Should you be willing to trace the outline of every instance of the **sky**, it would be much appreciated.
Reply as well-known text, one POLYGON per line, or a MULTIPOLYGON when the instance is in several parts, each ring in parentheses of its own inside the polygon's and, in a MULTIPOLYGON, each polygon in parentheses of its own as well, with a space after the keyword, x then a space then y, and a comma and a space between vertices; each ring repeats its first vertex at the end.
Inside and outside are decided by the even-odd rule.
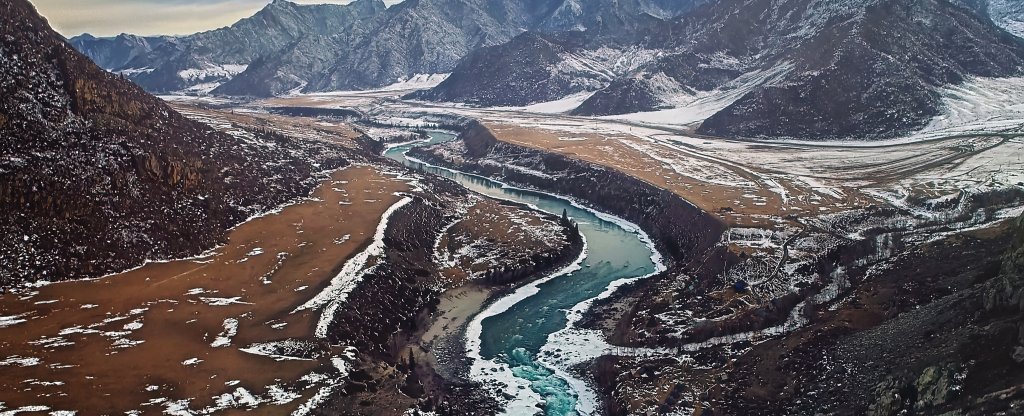
MULTIPOLYGON (((144 35, 182 35, 227 26, 242 18, 250 16, 270 2, 270 0, 31 0, 39 11, 59 33, 68 37, 84 33, 90 33, 96 36, 109 36, 125 33, 144 35)), ((318 3, 347 3, 352 0, 292 0, 297 3, 313 4, 318 3)), ((401 0, 384 0, 388 4, 395 4, 401 0)))

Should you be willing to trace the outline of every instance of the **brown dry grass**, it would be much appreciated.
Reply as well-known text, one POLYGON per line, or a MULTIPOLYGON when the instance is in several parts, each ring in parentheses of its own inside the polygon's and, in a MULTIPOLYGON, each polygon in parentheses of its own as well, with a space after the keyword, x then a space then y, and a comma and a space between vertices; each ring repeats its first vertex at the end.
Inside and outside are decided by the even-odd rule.
MULTIPOLYGON (((0 399, 9 409, 29 405, 47 405, 54 409, 78 410, 82 414, 113 414, 131 410, 156 411, 154 407, 140 408, 141 403, 164 396, 173 400, 193 398, 193 409, 212 404, 211 397, 235 390, 224 382, 240 380, 239 386, 257 393, 265 392, 265 386, 295 380, 326 363, 319 361, 277 361, 238 350, 251 343, 289 338, 310 338, 319 314, 291 312, 326 286, 338 266, 368 243, 383 212, 400 198, 394 193, 407 190, 409 185, 365 166, 338 171, 315 191, 314 200, 287 207, 282 212, 249 221, 231 232, 228 243, 207 258, 154 264, 100 280, 63 283, 40 288, 38 294, 27 299, 10 294, 0 297, 0 316, 28 314, 28 322, 0 329, 0 360, 13 356, 40 358, 41 364, 29 367, 7 366, 0 368, 0 399), (114 347, 111 338, 100 334, 74 334, 63 337, 75 345, 49 348, 29 343, 41 338, 57 336, 62 329, 80 326, 103 331, 119 331, 134 318, 103 324, 105 318, 126 315, 136 308, 149 308, 140 315, 144 326, 125 337, 146 342, 127 349, 114 347), (227 348, 210 347, 227 317, 240 320, 238 333, 227 348), (200 297, 237 298, 246 303, 214 307, 202 301, 200 297), (277 266, 279 253, 288 255, 266 285, 260 279, 277 266), (32 385, 25 380, 58 381, 65 384, 48 386, 32 385), (186 366, 181 363, 193 357, 205 360, 196 366, 186 366), (214 293, 187 295, 195 287, 214 293), (272 329, 271 323, 288 323, 284 328, 272 329), (145 391, 147 385, 161 386, 156 392, 145 391), (265 254, 248 256, 258 246, 265 254)), ((292 411, 304 398, 286 405, 263 408, 260 413, 279 414, 292 411)))
POLYGON ((554 152, 621 171, 644 181, 672 192, 709 212, 717 215, 729 224, 735 226, 756 226, 763 227, 773 225, 770 218, 803 213, 818 214, 820 208, 848 204, 855 201, 846 198, 838 199, 812 192, 805 187, 779 180, 779 185, 785 188, 791 200, 784 204, 779 194, 772 192, 762 178, 752 173, 755 168, 734 166, 694 154, 680 152, 669 147, 643 141, 637 137, 625 134, 572 134, 574 140, 561 140, 558 133, 535 128, 527 128, 501 123, 492 123, 487 125, 500 140, 517 145, 554 152), (702 181, 680 174, 664 163, 627 144, 631 142, 652 148, 662 158, 675 160, 685 163, 688 159, 700 163, 709 163, 729 172, 733 176, 752 183, 751 187, 728 186, 702 181))
POLYGON ((362 136, 348 124, 340 122, 332 122, 322 121, 315 118, 294 117, 252 112, 238 112, 231 110, 223 110, 209 109, 183 103, 169 103, 171 107, 187 116, 192 115, 197 115, 249 127, 271 129, 285 135, 302 138, 322 140, 351 148, 357 147, 353 139, 362 136))
POLYGON ((488 255, 500 254, 499 258, 489 264, 482 264, 476 256, 460 257, 457 265, 440 270, 441 274, 451 283, 451 288, 465 283, 469 272, 482 272, 488 269, 513 264, 520 259, 525 259, 540 251, 558 249, 565 240, 554 241, 544 240, 543 236, 533 231, 543 228, 553 233, 560 229, 559 225, 543 218, 536 212, 490 199, 482 199, 468 209, 463 219, 454 225, 441 237, 440 244, 443 253, 456 253, 468 243, 485 241, 493 252, 483 254, 488 255))

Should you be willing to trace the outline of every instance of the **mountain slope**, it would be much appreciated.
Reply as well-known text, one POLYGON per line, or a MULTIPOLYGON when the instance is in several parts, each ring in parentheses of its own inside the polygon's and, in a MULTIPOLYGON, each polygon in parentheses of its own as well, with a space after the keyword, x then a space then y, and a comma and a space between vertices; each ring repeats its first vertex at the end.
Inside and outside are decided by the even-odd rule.
POLYGON ((27 0, 9 0, 0 7, 0 210, 0 241, 0 288, 31 281, 93 277, 139 265, 145 260, 197 254, 221 241, 227 229, 250 216, 308 192, 316 182, 312 177, 315 171, 343 165, 347 162, 334 150, 321 145, 303 144, 278 136, 235 137, 213 132, 209 127, 187 119, 135 85, 101 69, 73 49, 52 29, 27 0))
POLYGON ((106 40, 108 44, 100 44, 88 38, 78 37, 71 39, 74 46, 108 70, 124 74, 151 92, 168 92, 194 88, 200 91, 208 91, 244 71, 249 64, 261 57, 268 56, 297 43, 309 36, 319 34, 345 34, 358 30, 359 25, 384 11, 385 5, 379 0, 360 0, 347 5, 299 5, 283 0, 276 0, 252 16, 241 20, 231 26, 187 36, 168 38, 160 44, 126 62, 109 62, 102 58, 113 53, 109 49, 123 49, 130 46, 131 39, 123 36, 106 40))
POLYGON ((1011 33, 1019 37, 1024 37, 1024 3, 1014 0, 957 0, 953 1, 988 17, 997 25, 1011 33))
POLYGON ((79 51, 89 57, 98 65, 104 68, 122 68, 131 62, 135 65, 147 66, 147 58, 142 58, 136 61, 137 58, 150 56, 154 49, 173 39, 169 37, 143 37, 127 34, 123 34, 109 38, 96 38, 88 33, 68 39, 70 43, 79 51))
POLYGON ((576 79, 567 71, 556 77, 552 68, 556 68, 571 48, 568 44, 584 41, 582 32, 568 32, 558 36, 527 32, 502 45, 482 48, 473 51, 461 62, 455 72, 441 83, 441 87, 412 93, 409 98, 439 101, 457 101, 486 106, 497 105, 523 105, 537 101, 553 100, 585 89, 588 85, 592 87, 608 80, 607 76, 593 72, 589 73, 592 83, 584 82, 585 74, 576 79))
POLYGON ((941 112, 941 100, 935 89, 941 86, 962 83, 970 76, 999 77, 1019 74, 1024 66, 1024 42, 997 28, 981 17, 946 1, 880 1, 836 16, 816 34, 806 39, 800 47, 784 52, 778 61, 789 61, 795 65, 794 70, 773 84, 758 87, 704 122, 698 131, 713 135, 755 137, 837 138, 884 138, 895 137, 921 128, 941 112))
POLYGON ((535 29, 540 32, 556 32, 571 29, 589 29, 604 33, 631 34, 635 28, 654 19, 648 12, 664 16, 676 16, 692 7, 693 1, 666 2, 654 0, 603 1, 577 2, 573 0, 410 0, 394 6, 365 25, 366 31, 327 35, 312 35, 259 62, 214 92, 229 95, 273 95, 300 88, 304 91, 355 90, 384 86, 418 74, 449 73, 462 58, 479 49, 509 41, 525 29, 535 29))
POLYGON ((988 0, 988 12, 993 21, 1001 27, 1019 37, 1024 38, 1024 3, 1012 0, 988 0))
MULTIPOLYGON (((650 52, 651 60, 608 74, 599 89, 571 113, 581 115, 609 115, 677 109, 666 114, 681 125, 704 120, 699 129, 700 133, 732 137, 823 139, 878 139, 898 136, 919 128, 941 113, 942 103, 937 89, 975 77, 1004 77, 1020 74, 1024 68, 1024 42, 995 26, 986 16, 941 0, 884 0, 829 2, 806 0, 724 0, 710 3, 677 20, 658 21, 642 26, 637 47, 650 52)), ((429 91, 416 94, 417 98, 499 105, 520 105, 556 99, 541 87, 562 76, 556 68, 568 62, 567 56, 582 56, 596 47, 592 44, 566 43, 549 36, 554 44, 548 48, 561 50, 562 61, 539 62, 540 68, 523 68, 516 63, 493 59, 498 68, 484 73, 473 54, 457 67, 450 79, 429 91), (500 79, 491 73, 531 74, 530 82, 510 100, 481 98, 470 86, 482 91, 500 91, 524 84, 520 78, 500 79)), ((512 42, 489 50, 492 57, 511 56, 518 47, 512 42)), ((639 61, 623 52, 618 59, 635 62, 639 61)), ((586 89, 558 92, 563 96, 586 89)))

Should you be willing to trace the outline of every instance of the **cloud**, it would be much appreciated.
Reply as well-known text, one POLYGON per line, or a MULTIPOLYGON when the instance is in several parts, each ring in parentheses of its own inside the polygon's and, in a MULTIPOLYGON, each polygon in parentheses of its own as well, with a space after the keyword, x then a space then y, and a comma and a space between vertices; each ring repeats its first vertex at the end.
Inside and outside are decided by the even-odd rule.
MULTIPOLYGON (((68 37, 87 32, 99 36, 106 36, 127 33, 146 35, 168 34, 173 35, 189 34, 230 25, 242 18, 250 16, 267 4, 269 0, 60 0, 31 0, 37 8, 57 31, 68 37)), ((344 4, 352 0, 294 0, 298 4, 331 3, 344 4)), ((390 5, 400 0, 384 0, 390 5)))

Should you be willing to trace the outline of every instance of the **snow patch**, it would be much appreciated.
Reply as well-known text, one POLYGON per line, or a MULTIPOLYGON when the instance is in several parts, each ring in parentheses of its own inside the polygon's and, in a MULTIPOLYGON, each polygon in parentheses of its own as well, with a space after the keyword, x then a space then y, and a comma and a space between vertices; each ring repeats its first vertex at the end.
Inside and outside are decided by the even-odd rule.
POLYGON ((27 320, 25 317, 29 315, 27 312, 22 314, 9 316, 0 316, 0 328, 4 328, 26 322, 27 320))
POLYGON ((233 337, 237 335, 239 322, 236 318, 226 318, 222 324, 224 329, 210 345, 214 348, 226 347, 230 345, 233 337))
POLYGON ((347 261, 340 272, 331 281, 330 285, 305 304, 296 309, 297 311, 306 310, 324 309, 315 331, 316 336, 320 338, 326 338, 328 326, 332 322, 334 312, 341 304, 345 302, 349 294, 362 279, 365 274, 365 267, 371 257, 383 256, 385 247, 383 239, 390 217, 404 206, 413 201, 413 198, 406 196, 389 208, 383 215, 377 227, 372 243, 364 250, 347 261))

